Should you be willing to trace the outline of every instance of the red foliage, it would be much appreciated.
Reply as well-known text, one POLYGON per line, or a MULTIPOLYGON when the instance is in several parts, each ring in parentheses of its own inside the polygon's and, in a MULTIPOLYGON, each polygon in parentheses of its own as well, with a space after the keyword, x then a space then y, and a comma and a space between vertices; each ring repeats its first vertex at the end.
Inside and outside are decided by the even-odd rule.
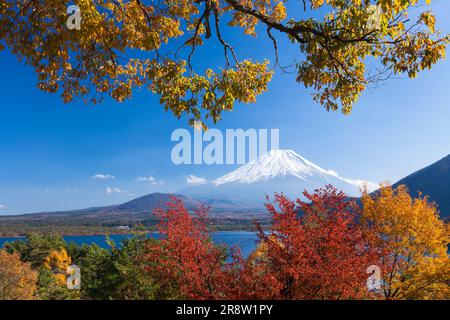
POLYGON ((276 277, 275 286, 281 288, 280 292, 275 292, 272 298, 289 299, 346 299, 361 298, 368 295, 365 285, 367 277, 366 268, 374 262, 374 256, 371 251, 368 239, 357 220, 360 214, 359 207, 353 202, 347 201, 344 193, 337 191, 333 186, 328 186, 311 194, 304 192, 307 202, 300 200, 293 202, 283 195, 276 195, 275 201, 280 211, 276 209, 274 205, 268 203, 267 207, 273 218, 273 225, 269 236, 260 229, 259 236, 266 245, 266 251, 264 259, 268 272, 276 277))
POLYGON ((206 217, 207 208, 200 208, 191 216, 180 200, 173 198, 166 211, 161 209, 156 211, 161 220, 159 227, 161 234, 161 241, 149 241, 146 258, 148 271, 155 277, 161 288, 170 298, 205 299, 357 299, 369 296, 366 289, 367 267, 376 262, 370 248, 368 238, 358 221, 360 210, 356 203, 346 200, 346 195, 329 186, 312 194, 305 192, 306 202, 298 199, 295 203, 282 194, 274 196, 277 207, 268 203, 267 208, 274 220, 269 234, 259 228, 260 245, 254 254, 247 259, 243 259, 238 249, 233 249, 230 254, 224 248, 214 244, 207 230, 206 217))
POLYGON ((149 262, 148 270, 156 276, 163 290, 168 291, 176 291, 180 298, 195 299, 216 299, 221 297, 223 289, 226 285, 224 266, 226 255, 225 249, 214 244, 208 233, 205 220, 207 209, 203 207, 196 210, 195 215, 191 216, 184 206, 181 200, 174 198, 168 205, 167 210, 158 209, 154 212, 162 220, 158 226, 162 239, 158 242, 150 242, 147 248, 148 252, 145 259, 149 262))

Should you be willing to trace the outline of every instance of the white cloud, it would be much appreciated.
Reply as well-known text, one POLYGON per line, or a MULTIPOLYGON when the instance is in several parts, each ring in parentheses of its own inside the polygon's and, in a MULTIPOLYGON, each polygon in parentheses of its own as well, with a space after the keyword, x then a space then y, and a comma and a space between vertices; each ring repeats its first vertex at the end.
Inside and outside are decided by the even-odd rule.
POLYGON ((115 178, 114 175, 108 174, 96 174, 92 177, 95 179, 99 179, 104 180, 113 179, 115 178))
POLYGON ((186 181, 188 184, 195 185, 199 185, 206 184, 208 182, 207 179, 206 179, 202 177, 198 177, 192 174, 187 176, 186 181))
POLYGON ((152 176, 148 176, 150 177, 138 177, 134 180, 137 182, 147 182, 153 185, 159 185, 163 184, 163 181, 159 180, 152 176))
POLYGON ((352 179, 341 177, 337 172, 332 170, 328 170, 327 172, 331 175, 338 178, 343 180, 348 183, 358 187, 358 188, 362 189, 367 188, 367 192, 372 192, 378 189, 379 185, 373 182, 365 180, 356 179, 352 179))
POLYGON ((0 209, 5 209, 6 207, 6 205, 0 204, 0 209))
POLYGON ((121 188, 113 187, 106 187, 106 188, 105 192, 109 195, 114 194, 125 194, 129 196, 134 196, 134 194, 128 192, 120 189, 121 188))
POLYGON ((354 185, 358 186, 361 189, 367 188, 367 191, 370 193, 378 189, 379 187, 379 185, 373 182, 364 180, 360 180, 358 179, 356 180, 344 178, 340 178, 347 182, 354 185))
POLYGON ((106 192, 107 194, 118 193, 123 193, 123 191, 118 188, 116 188, 106 187, 106 192))

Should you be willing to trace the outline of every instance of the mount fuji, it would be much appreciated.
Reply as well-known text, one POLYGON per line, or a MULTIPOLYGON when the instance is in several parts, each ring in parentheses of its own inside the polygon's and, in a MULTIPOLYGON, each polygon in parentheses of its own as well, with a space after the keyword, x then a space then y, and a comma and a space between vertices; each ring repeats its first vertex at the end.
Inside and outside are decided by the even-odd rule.
MULTIPOLYGON (((292 198, 299 198, 304 190, 311 192, 326 185, 330 184, 343 191, 350 196, 360 196, 360 188, 366 183, 361 180, 354 180, 341 177, 333 170, 325 170, 291 150, 272 150, 265 154, 257 160, 252 161, 227 174, 207 183, 186 188, 179 191, 180 194, 208 203, 213 207, 218 206, 237 205, 241 208, 252 207, 266 202, 266 196, 272 196, 276 193, 283 193, 292 198)), ((366 182, 369 189, 374 188, 372 183, 366 182)))
MULTIPOLYGON (((214 180, 204 183, 202 179, 195 180, 197 184, 181 190, 177 194, 157 193, 148 194, 123 204, 57 212, 44 212, 21 215, 0 216, 0 235, 2 231, 1 226, 6 226, 6 235, 22 235, 26 233, 23 226, 28 226, 37 232, 50 226, 62 226, 61 233, 72 232, 72 226, 76 226, 78 230, 88 230, 92 227, 109 226, 115 230, 115 226, 143 225, 154 225, 158 220, 151 214, 155 208, 164 208, 172 195, 180 198, 189 210, 196 208, 202 203, 210 207, 209 215, 218 225, 227 226, 231 228, 243 228, 255 219, 264 223, 268 221, 269 216, 264 205, 267 201, 266 196, 272 197, 276 193, 283 192, 292 199, 300 198, 304 190, 311 192, 326 185, 330 184, 352 196, 356 197, 360 194, 359 190, 364 182, 360 180, 353 180, 340 177, 335 171, 324 169, 299 155, 291 150, 272 150, 256 160, 243 165, 236 170, 214 180)), ((370 192, 373 184, 367 183, 370 192)))

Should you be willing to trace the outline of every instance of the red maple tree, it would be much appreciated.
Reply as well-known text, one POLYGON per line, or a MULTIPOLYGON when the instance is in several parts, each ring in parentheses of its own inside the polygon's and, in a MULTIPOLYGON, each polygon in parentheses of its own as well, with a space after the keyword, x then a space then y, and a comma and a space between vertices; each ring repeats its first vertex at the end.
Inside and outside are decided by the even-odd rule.
POLYGON ((282 194, 276 194, 274 204, 267 204, 267 208, 273 219, 271 230, 267 233, 258 227, 259 246, 250 257, 244 259, 237 248, 227 249, 214 243, 208 231, 206 218, 207 208, 201 207, 192 214, 185 208, 181 200, 173 198, 166 209, 158 209, 155 213, 161 220, 158 227, 161 234, 160 241, 149 241, 145 258, 147 262, 147 269, 157 281, 162 291, 172 298, 203 299, 356 299, 369 297, 366 287, 367 267, 376 262, 367 233, 358 222, 361 209, 352 201, 348 201, 346 195, 330 185, 311 194, 304 192, 305 201, 298 199, 294 202, 282 194))
POLYGON ((208 232, 206 219, 207 207, 201 207, 196 210, 193 215, 189 214, 182 201, 174 197, 167 205, 167 209, 156 209, 155 214, 161 219, 158 226, 161 236, 160 241, 148 243, 145 259, 148 263, 147 269, 156 277, 162 290, 174 296, 174 292, 179 298, 196 299, 217 299, 223 296, 224 289, 227 285, 225 267, 227 252, 225 248, 214 244, 208 232))
POLYGON ((258 263, 262 264, 268 269, 264 273, 272 274, 275 279, 271 298, 280 299, 350 299, 367 297, 368 293, 365 286, 367 267, 375 262, 375 257, 370 246, 369 237, 358 222, 360 211, 359 207, 352 201, 348 201, 346 195, 330 185, 311 194, 304 191, 305 201, 298 199, 294 202, 290 200, 283 194, 278 194, 274 197, 277 208, 272 204, 265 205, 273 218, 273 224, 269 234, 260 229, 259 236, 264 246, 264 252, 260 254, 261 258, 258 263))

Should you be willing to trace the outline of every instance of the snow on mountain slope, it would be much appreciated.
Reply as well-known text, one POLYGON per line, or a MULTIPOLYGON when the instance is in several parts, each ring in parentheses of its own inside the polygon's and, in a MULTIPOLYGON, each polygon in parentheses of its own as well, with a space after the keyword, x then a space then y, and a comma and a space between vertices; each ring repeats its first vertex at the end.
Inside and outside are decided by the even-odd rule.
POLYGON ((266 181, 273 178, 283 176, 293 176, 303 180, 307 181, 308 177, 317 176, 323 177, 325 180, 330 174, 330 172, 323 169, 299 155, 291 150, 272 150, 264 155, 258 160, 253 161, 242 166, 236 170, 229 173, 213 181, 213 183, 217 186, 228 183, 254 183, 260 181, 266 181))
MULTIPOLYGON (((326 185, 331 184, 351 196, 359 196, 363 181, 342 178, 335 171, 323 169, 291 150, 272 150, 256 160, 248 163, 231 172, 208 183, 202 185, 190 187, 180 191, 181 194, 212 203, 221 203, 225 200, 231 204, 247 205, 251 206, 256 203, 266 202, 266 195, 273 196, 273 194, 282 192, 293 198, 301 197, 303 190, 311 192, 326 185)), ((369 190, 374 185, 369 184, 369 190)))

